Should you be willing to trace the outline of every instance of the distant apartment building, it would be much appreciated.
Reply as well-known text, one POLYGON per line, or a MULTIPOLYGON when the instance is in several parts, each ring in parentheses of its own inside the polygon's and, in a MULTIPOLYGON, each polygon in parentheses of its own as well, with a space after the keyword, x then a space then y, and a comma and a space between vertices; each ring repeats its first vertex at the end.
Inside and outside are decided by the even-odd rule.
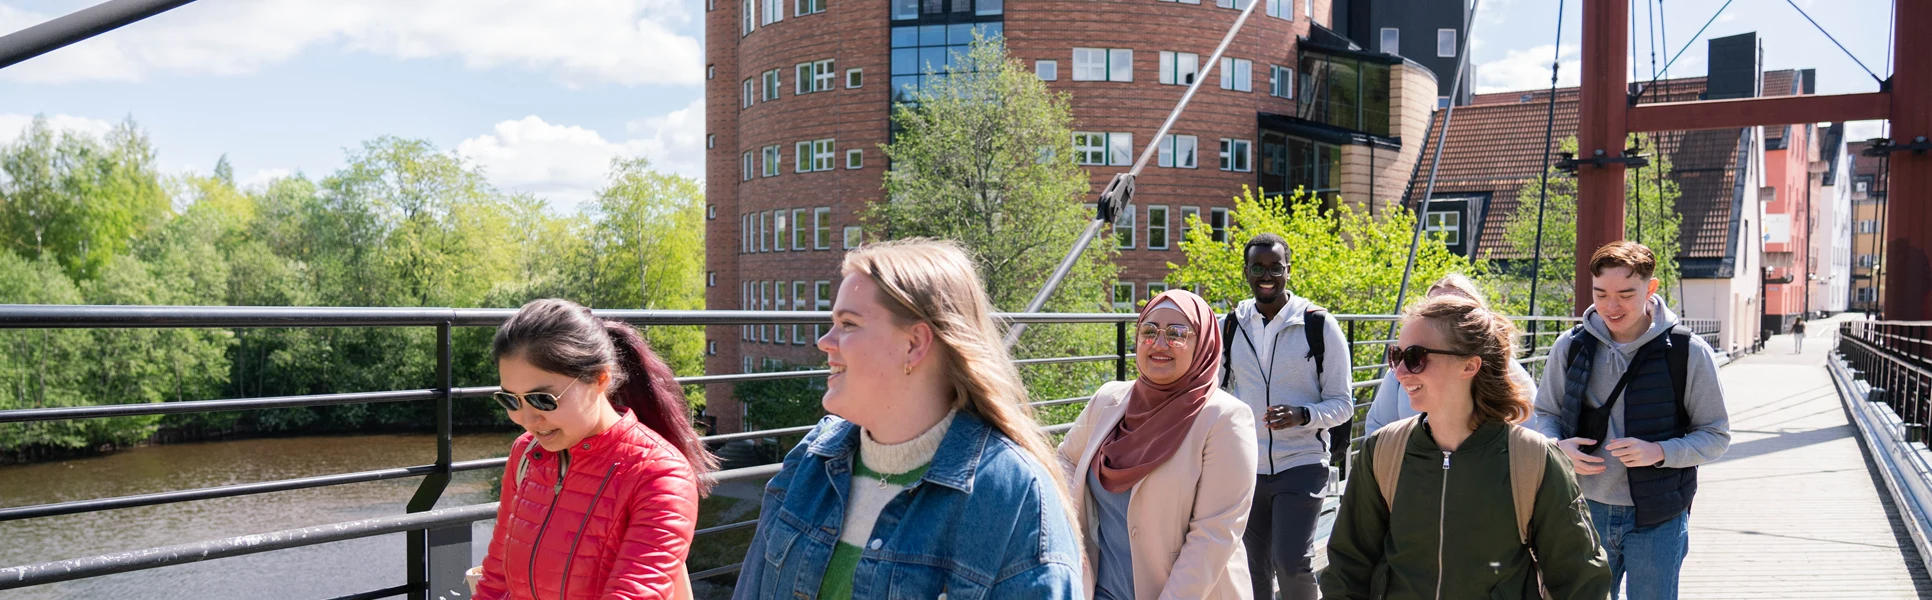
MULTIPOLYGON (((1330 0, 1139 0, 1132 2, 954 0, 710 0, 707 5, 707 308, 723 310, 800 311, 830 308, 841 255, 861 242, 861 210, 881 198, 893 106, 924 86, 977 36, 1004 38, 1009 53, 1055 91, 1070 93, 1077 161, 1088 170, 1095 196, 1149 144, 1159 144, 1161 159, 1140 175, 1134 210, 1119 217, 1115 233, 1121 277, 1107 292, 1112 305, 1124 310, 1165 289, 1168 263, 1185 263, 1178 242, 1185 217, 1196 216, 1219 237, 1228 226, 1232 200, 1245 184, 1277 193, 1299 189, 1372 207, 1399 203, 1441 90, 1437 74, 1418 61, 1456 58, 1407 49, 1392 53, 1336 32, 1330 0), (1189 85, 1204 74, 1207 79, 1168 137, 1149 139, 1189 85), (1203 64, 1242 9, 1263 1, 1217 66, 1203 64)), ((822 364, 814 326, 707 327, 707 373, 722 374, 822 364)), ((739 431, 746 413, 728 384, 708 388, 708 412, 722 431, 739 431)))

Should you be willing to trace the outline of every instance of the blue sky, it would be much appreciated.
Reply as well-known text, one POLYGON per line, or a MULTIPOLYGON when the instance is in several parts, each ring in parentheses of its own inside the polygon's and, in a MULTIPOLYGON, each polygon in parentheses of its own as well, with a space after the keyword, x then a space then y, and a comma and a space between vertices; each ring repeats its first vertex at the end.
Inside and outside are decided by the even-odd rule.
MULTIPOLYGON (((613 156, 643 156, 667 171, 703 177, 703 0, 205 0, 0 71, 0 143, 11 140, 33 115, 46 115, 59 125, 95 133, 128 116, 152 135, 164 172, 208 171, 226 153, 239 179, 253 184, 298 171, 317 178, 342 166, 345 150, 382 135, 426 139, 483 167, 498 187, 542 195, 564 210, 595 193, 613 156)), ((1548 0, 1482 0, 1472 42, 1480 92, 1546 87, 1556 32, 1557 4, 1548 0)), ((1702 38, 1757 31, 1764 41, 1767 68, 1818 68, 1820 93, 1873 92, 1877 84, 1783 0, 1734 0, 1702 38)), ((1806 11, 1881 77, 1886 74, 1887 29, 1891 3, 1883 0, 1796 0, 1806 11)), ((0 32, 11 32, 93 3, 85 0, 0 0, 0 32)), ((1673 53, 1725 2, 1721 0, 1668 0, 1664 20, 1673 53)), ((1568 0, 1564 18, 1564 84, 1576 82, 1581 0, 1568 0)), ((1674 74, 1702 75, 1706 66, 1701 38, 1671 67, 1674 74)), ((1637 75, 1649 79, 1647 12, 1639 4, 1637 75)), ((1853 139, 1879 134, 1875 123, 1856 128, 1853 139)))

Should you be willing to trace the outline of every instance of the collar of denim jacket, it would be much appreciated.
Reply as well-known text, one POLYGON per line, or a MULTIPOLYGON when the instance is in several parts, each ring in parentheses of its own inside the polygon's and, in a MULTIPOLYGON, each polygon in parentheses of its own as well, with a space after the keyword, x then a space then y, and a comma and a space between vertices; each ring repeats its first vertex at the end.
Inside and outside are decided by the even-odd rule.
MULTIPOLYGON (((988 447, 992 430, 978 416, 960 410, 955 417, 922 479, 967 493, 972 493, 974 479, 980 467, 984 453, 988 447)), ((808 453, 827 459, 848 459, 858 450, 861 427, 840 418, 807 448, 808 453)))

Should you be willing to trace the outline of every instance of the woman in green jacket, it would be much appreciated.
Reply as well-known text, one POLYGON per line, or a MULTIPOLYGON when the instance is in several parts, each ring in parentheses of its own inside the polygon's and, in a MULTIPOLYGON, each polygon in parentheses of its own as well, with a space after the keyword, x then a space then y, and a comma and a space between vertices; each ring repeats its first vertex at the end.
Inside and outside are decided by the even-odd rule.
POLYGON ((1409 308, 1397 344, 1388 351, 1390 365, 1420 416, 1392 425, 1365 443, 1350 476, 1327 549, 1329 563, 1319 577, 1324 599, 1539 599, 1539 580, 1554 600, 1609 598, 1611 581, 1606 559, 1596 537, 1569 462, 1552 443, 1518 426, 1532 413, 1508 376, 1507 361, 1514 356, 1514 327, 1502 317, 1465 298, 1444 295, 1409 308), (1511 473, 1542 471, 1535 488, 1521 486, 1522 504, 1534 504, 1527 523, 1518 523, 1511 473), (1541 462, 1526 457, 1513 469, 1507 450, 1512 446, 1543 454, 1541 462), (1388 450, 1384 464, 1372 464, 1378 444, 1403 443, 1400 454, 1388 450), (1392 482, 1392 503, 1384 497, 1384 482, 1392 482))

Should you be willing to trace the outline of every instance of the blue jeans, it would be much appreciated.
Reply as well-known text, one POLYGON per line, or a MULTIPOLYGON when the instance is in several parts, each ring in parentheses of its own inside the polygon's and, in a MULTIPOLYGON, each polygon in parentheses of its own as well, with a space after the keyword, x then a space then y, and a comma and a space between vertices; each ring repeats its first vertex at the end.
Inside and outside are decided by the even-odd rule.
POLYGON ((1613 580, 1611 599, 1616 600, 1619 588, 1626 588, 1632 600, 1675 600, 1678 596, 1679 573, 1688 549, 1688 511, 1666 522, 1647 527, 1636 526, 1636 507, 1604 504, 1589 500, 1588 505, 1600 543, 1606 551, 1613 580))

